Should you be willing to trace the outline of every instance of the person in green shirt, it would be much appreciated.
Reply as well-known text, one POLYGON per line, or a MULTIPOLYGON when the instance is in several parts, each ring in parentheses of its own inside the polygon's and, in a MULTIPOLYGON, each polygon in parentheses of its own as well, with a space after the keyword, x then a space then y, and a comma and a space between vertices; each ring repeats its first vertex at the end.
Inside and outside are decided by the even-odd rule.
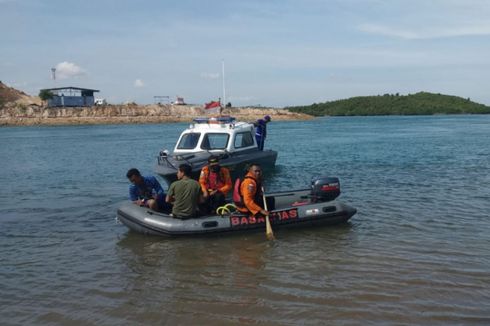
POLYGON ((172 214, 173 217, 183 219, 196 217, 196 211, 199 203, 203 203, 203 199, 200 184, 195 180, 191 178, 192 169, 190 165, 186 164, 181 164, 178 169, 177 174, 178 180, 172 183, 169 188, 166 198, 166 203, 173 203, 172 214))

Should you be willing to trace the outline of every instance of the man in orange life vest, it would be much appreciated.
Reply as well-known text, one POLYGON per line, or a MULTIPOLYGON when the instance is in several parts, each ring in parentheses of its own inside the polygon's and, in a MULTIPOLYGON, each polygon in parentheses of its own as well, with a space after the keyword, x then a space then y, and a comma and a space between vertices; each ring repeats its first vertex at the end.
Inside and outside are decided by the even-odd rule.
POLYGON ((261 167, 257 164, 253 164, 249 166, 248 171, 246 175, 241 183, 240 188, 241 202, 234 202, 238 210, 243 213, 249 213, 255 216, 260 215, 265 216, 270 214, 263 207, 262 176, 262 172, 261 167))
POLYGON ((210 156, 208 160, 208 165, 203 167, 201 171, 199 181, 207 207, 210 212, 215 212, 217 208, 225 204, 225 197, 232 187, 232 183, 229 170, 225 167, 221 167, 219 163, 219 158, 216 156, 210 156))

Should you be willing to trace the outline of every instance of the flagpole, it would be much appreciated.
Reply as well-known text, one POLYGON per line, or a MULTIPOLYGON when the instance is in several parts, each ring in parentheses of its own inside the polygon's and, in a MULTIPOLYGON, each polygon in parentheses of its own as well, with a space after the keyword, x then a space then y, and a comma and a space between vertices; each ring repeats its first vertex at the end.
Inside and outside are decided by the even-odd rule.
POLYGON ((225 69, 224 58, 222 61, 222 74, 223 90, 223 102, 226 107, 226 98, 225 81, 225 69))

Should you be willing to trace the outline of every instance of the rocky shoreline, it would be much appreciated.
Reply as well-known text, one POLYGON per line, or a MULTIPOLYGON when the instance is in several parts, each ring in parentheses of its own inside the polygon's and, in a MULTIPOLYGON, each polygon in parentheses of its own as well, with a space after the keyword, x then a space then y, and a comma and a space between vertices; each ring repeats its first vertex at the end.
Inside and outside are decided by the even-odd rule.
MULTIPOLYGON (((197 116, 216 115, 216 112, 212 113, 200 106, 163 104, 145 105, 127 104, 129 105, 110 105, 89 107, 67 108, 48 108, 37 105, 25 105, 0 108, 0 126, 22 126, 45 125, 76 125, 99 124, 146 124, 157 123, 188 122, 197 116)), ((284 109, 268 108, 244 107, 246 108, 228 108, 223 110, 222 115, 231 115, 242 121, 254 121, 266 115, 270 115, 273 120, 308 120, 314 117, 300 113, 295 113, 284 109)))

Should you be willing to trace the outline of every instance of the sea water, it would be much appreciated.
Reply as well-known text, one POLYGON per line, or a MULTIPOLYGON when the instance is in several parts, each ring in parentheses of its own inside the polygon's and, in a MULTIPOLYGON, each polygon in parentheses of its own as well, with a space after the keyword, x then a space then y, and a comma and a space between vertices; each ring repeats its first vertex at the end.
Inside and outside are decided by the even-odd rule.
POLYGON ((128 197, 127 169, 135 167, 151 175, 159 150, 171 149, 186 124, 69 126, 57 127, 0 127, 0 325, 135 325, 139 324, 198 325, 257 324, 265 325, 374 324, 446 325, 451 324, 490 324, 490 115, 446 115, 408 117, 337 117, 298 122, 270 122, 265 147, 279 151, 276 169, 266 177, 266 191, 308 187, 312 176, 339 176, 342 190, 341 200, 357 208, 358 212, 348 223, 332 227, 275 231, 276 241, 266 241, 265 232, 228 236, 171 239, 138 235, 115 221, 117 205, 128 197))

